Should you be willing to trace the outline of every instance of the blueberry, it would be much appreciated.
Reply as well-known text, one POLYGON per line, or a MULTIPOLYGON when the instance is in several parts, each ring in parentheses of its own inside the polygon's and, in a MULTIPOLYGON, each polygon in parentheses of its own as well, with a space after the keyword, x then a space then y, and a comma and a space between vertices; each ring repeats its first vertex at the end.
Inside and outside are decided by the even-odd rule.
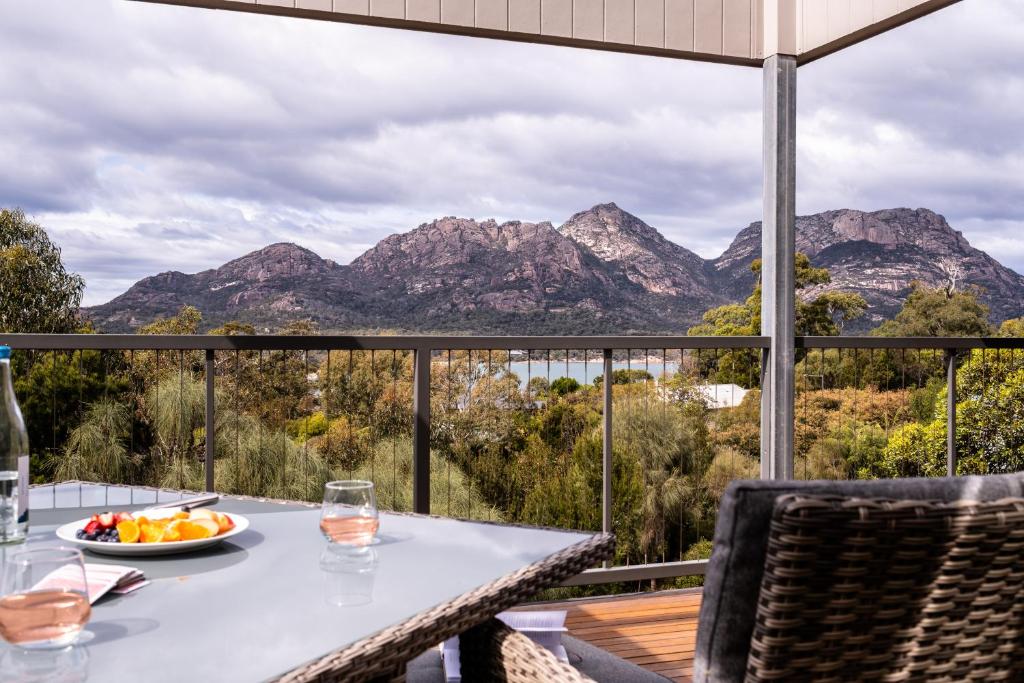
POLYGON ((75 534, 76 538, 81 539, 85 537, 85 533, 84 529, 78 529, 75 534))

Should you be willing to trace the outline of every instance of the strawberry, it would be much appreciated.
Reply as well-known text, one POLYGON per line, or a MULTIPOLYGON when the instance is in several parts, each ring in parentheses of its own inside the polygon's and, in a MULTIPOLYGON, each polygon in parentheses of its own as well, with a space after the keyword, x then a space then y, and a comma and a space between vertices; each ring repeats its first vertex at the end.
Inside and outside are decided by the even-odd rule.
POLYGON ((84 528, 85 534, 91 534, 99 531, 100 527, 99 521, 97 519, 93 519, 88 522, 84 528))
POLYGON ((108 512, 106 512, 99 515, 98 522, 101 527, 105 529, 111 528, 115 526, 115 514, 108 512))
POLYGON ((115 524, 124 521, 128 521, 134 519, 130 512, 121 512, 115 514, 115 524))

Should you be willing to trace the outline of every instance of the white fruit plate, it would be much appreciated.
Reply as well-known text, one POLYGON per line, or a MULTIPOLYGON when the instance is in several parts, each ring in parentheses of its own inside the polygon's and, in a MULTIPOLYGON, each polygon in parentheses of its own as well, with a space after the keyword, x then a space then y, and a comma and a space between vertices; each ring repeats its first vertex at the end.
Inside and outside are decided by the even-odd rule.
MULTIPOLYGON (((76 538, 76 532, 84 528, 91 518, 83 519, 60 526, 56 531, 57 536, 63 541, 98 554, 122 556, 149 556, 187 553, 215 546, 245 531, 249 525, 249 520, 238 514, 222 512, 234 522, 234 526, 231 530, 210 538, 180 541, 152 543, 130 543, 91 541, 76 538)), ((143 515, 151 519, 171 517, 178 509, 168 508, 133 513, 136 517, 143 515)))

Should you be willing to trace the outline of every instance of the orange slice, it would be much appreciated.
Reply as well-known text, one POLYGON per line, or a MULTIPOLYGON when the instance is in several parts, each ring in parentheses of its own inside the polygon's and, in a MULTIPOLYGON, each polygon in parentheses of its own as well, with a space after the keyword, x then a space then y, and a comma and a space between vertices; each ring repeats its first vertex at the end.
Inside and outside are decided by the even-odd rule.
POLYGON ((209 538, 216 535, 217 525, 211 520, 198 520, 194 521, 184 521, 180 524, 179 529, 182 540, 195 540, 209 538))
POLYGON ((140 541, 143 543, 157 543, 163 541, 165 533, 165 527, 149 524, 144 525, 140 525, 140 541))
POLYGON ((181 540, 180 529, 180 520, 176 520, 167 526, 164 532, 163 541, 166 542, 173 542, 181 540))
POLYGON ((140 533, 140 528, 137 522, 133 520, 126 520, 118 523, 116 526, 119 536, 120 542, 125 543, 134 543, 139 541, 140 533))
POLYGON ((174 513, 173 518, 178 520, 185 519, 189 519, 191 513, 184 511, 180 510, 174 513))
POLYGON ((218 535, 220 531, 218 522, 212 519, 199 519, 192 522, 195 525, 202 527, 208 531, 210 537, 218 535))

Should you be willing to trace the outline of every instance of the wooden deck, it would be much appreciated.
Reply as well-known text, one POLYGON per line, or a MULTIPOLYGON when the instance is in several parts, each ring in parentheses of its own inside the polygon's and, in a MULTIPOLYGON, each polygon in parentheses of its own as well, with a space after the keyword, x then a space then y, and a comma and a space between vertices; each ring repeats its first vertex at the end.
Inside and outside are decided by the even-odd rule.
POLYGON ((701 593, 700 588, 604 598, 584 599, 560 603, 547 603, 526 609, 567 609, 567 624, 571 635, 675 681, 688 683, 691 679, 694 650, 701 593))

